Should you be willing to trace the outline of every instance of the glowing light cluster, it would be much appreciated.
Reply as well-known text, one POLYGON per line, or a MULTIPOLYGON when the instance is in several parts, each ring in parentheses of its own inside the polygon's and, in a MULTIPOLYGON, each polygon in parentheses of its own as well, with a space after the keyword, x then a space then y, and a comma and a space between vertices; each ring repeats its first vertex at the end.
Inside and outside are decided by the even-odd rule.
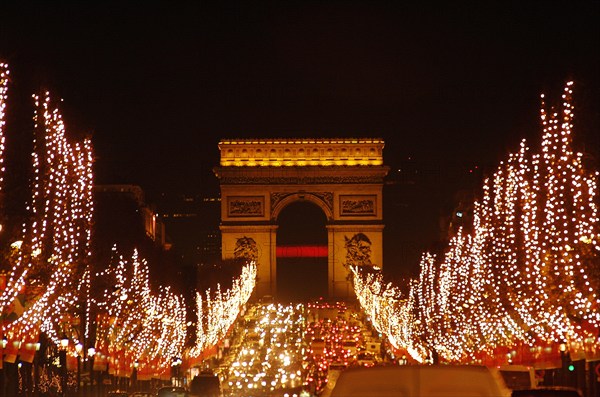
POLYGON ((253 320, 254 326, 244 330, 240 341, 240 347, 232 356, 232 362, 229 368, 220 373, 223 384, 228 384, 230 390, 234 391, 236 395, 287 395, 284 391, 302 386, 305 372, 303 364, 303 359, 305 348, 302 342, 305 328, 305 311, 303 305, 260 304, 251 307, 245 317, 253 320))
MULTIPOLYGON (((175 294, 167 287, 161 287, 156 295, 151 290, 149 280, 149 271, 147 262, 139 257, 135 250, 130 260, 125 260, 122 256, 118 256, 118 262, 115 267, 109 269, 101 277, 109 277, 113 279, 109 289, 105 290, 103 299, 98 304, 99 311, 96 323, 96 360, 108 366, 110 372, 119 375, 130 374, 135 364, 139 372, 158 375, 170 369, 172 357, 181 357, 186 337, 186 310, 183 297, 175 294)), ((113 248, 114 257, 117 257, 116 248, 113 248)))
POLYGON ((206 350, 216 345, 226 334, 238 316, 242 307, 246 304, 251 295, 256 283, 256 274, 257 270, 255 262, 250 262, 242 268, 241 276, 233 281, 232 288, 223 293, 218 284, 214 295, 209 289, 205 293, 205 299, 201 293, 197 292, 196 297, 197 322, 196 343, 189 353, 189 357, 198 357, 206 350))
POLYGON ((416 361, 423 362, 428 352, 420 344, 417 323, 415 303, 413 299, 402 298, 401 291, 390 283, 384 284, 381 272, 371 273, 365 273, 359 268, 352 268, 353 276, 354 290, 362 308, 376 330, 386 335, 393 346, 397 349, 403 348, 407 350, 416 361))
MULTIPOLYGON (((130 373, 135 362, 139 374, 163 374, 169 372, 173 357, 182 357, 187 328, 185 304, 182 298, 163 286, 155 294, 150 290, 148 264, 135 253, 129 261, 118 256, 118 263, 94 276, 91 271, 91 224, 94 211, 92 197, 93 176, 92 171, 93 156, 91 143, 88 139, 73 143, 69 142, 60 112, 46 91, 42 96, 35 95, 34 130, 32 160, 31 197, 27 207, 30 216, 22 228, 22 239, 11 246, 11 271, 7 275, 5 288, 0 293, 0 312, 3 318, 9 318, 17 296, 25 295, 27 300, 24 312, 3 321, 1 335, 7 338, 8 351, 3 353, 7 361, 14 361, 18 355, 21 361, 30 361, 42 331, 58 348, 63 337, 68 337, 67 355, 84 357, 87 347, 95 347, 94 365, 100 369, 108 368, 114 372, 130 373), (112 278, 109 289, 100 298, 91 294, 92 285, 112 278)), ((228 293, 221 295, 210 305, 215 314, 232 316, 227 320, 231 325, 237 314, 234 305, 246 303, 254 287, 257 267, 250 265, 244 269, 242 276, 228 293)), ((0 161, 4 151, 4 113, 8 80, 8 68, 3 62, 0 66, 0 161)), ((212 318, 207 335, 220 335, 222 324, 212 318)))
POLYGON ((461 229, 452 237, 443 258, 425 253, 421 261, 421 275, 411 285, 409 295, 401 301, 399 292, 390 287, 383 288, 380 279, 355 273, 355 291, 362 305, 372 318, 375 326, 387 335, 393 344, 411 349, 416 359, 423 358, 423 352, 437 353, 442 360, 457 362, 486 362, 503 352, 503 359, 512 362, 514 351, 526 350, 539 353, 542 346, 555 346, 565 342, 571 351, 598 349, 598 332, 600 328, 600 302, 597 292, 600 288, 600 222, 598 216, 598 173, 585 170, 582 154, 573 152, 572 131, 573 110, 572 99, 572 83, 567 83, 562 97, 561 112, 546 109, 546 104, 542 102, 541 119, 543 130, 540 153, 532 153, 525 141, 521 142, 520 149, 499 165, 492 177, 485 180, 481 199, 474 203, 472 234, 461 229))
POLYGON ((48 91, 42 98, 34 94, 35 109, 34 119, 35 125, 34 148, 32 155, 33 173, 31 202, 27 208, 30 214, 29 221, 22 226, 23 237, 13 267, 8 275, 6 287, 0 296, 0 310, 6 313, 18 294, 26 292, 31 304, 17 320, 4 325, 4 333, 9 340, 26 348, 37 341, 40 330, 45 331, 54 342, 58 342, 58 336, 63 318, 76 304, 76 294, 73 288, 83 272, 90 255, 91 221, 93 212, 92 195, 92 152, 91 143, 87 138, 83 142, 69 143, 66 137, 64 124, 59 109, 53 106, 48 91))
MULTIPOLYGON (((42 331, 58 348, 63 337, 68 337, 67 355, 82 356, 86 347, 97 347, 95 366, 109 365, 112 371, 130 372, 136 361, 139 373, 168 373, 172 357, 181 356, 186 336, 186 311, 183 299, 162 286, 156 294, 150 291, 148 265, 135 252, 129 262, 119 257, 119 264, 95 276, 91 274, 91 225, 94 211, 92 197, 93 176, 92 172, 93 154, 90 140, 72 143, 67 139, 65 125, 59 110, 47 92, 40 96, 34 95, 34 130, 32 160, 31 197, 27 207, 29 216, 22 228, 21 240, 13 244, 10 260, 12 267, 8 274, 5 287, 0 293, 0 312, 3 318, 1 335, 7 338, 7 351, 2 353, 7 361, 32 361, 42 331), (101 299, 91 296, 91 283, 111 276, 115 278, 111 286, 117 288, 118 295, 108 290, 101 299), (17 296, 26 296, 26 303, 23 313, 11 313, 17 296)), ((4 114, 9 73, 6 64, 0 63, 0 183, 4 170, 2 160, 4 152, 4 114)))
POLYGON ((4 132, 5 118, 5 114, 6 102, 8 97, 7 93, 8 89, 8 79, 10 72, 7 64, 0 62, 0 192, 2 191, 3 185, 3 178, 5 170, 4 164, 5 137, 4 132))

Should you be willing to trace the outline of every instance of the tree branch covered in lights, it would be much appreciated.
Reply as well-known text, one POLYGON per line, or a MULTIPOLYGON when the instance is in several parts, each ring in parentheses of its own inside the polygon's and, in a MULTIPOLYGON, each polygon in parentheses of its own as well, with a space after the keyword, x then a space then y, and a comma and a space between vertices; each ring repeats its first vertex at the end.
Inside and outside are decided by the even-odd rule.
MULTIPOLYGON (((9 76, 10 72, 7 64, 0 62, 0 194, 4 186, 3 181, 4 174, 5 170, 4 165, 5 136, 4 130, 5 122, 5 111, 7 98, 8 84, 9 76)), ((1 231, 1 224, 0 229, 1 231)))
POLYGON ((50 96, 47 91, 42 98, 34 94, 35 108, 35 134, 34 138, 32 192, 31 201, 27 208, 30 215, 22 230, 22 242, 7 281, 6 287, 0 296, 0 308, 4 314, 18 294, 26 292, 31 304, 18 319, 5 325, 5 333, 8 338, 24 342, 37 342, 39 331, 45 331, 54 342, 58 343, 61 319, 76 303, 77 295, 74 288, 84 272, 90 253, 90 228, 93 211, 92 198, 92 152, 91 143, 87 138, 81 143, 69 143, 65 135, 65 127, 58 109, 52 105, 50 96))
MULTIPOLYGON (((4 290, 0 290, 1 335, 7 338, 11 352, 4 359, 14 362, 18 355, 23 362, 32 357, 41 333, 57 346, 65 335, 69 339, 68 354, 75 357, 88 347, 96 347, 95 363, 101 365, 108 364, 112 370, 130 373, 135 362, 140 372, 163 374, 170 369, 173 357, 182 357, 187 328, 185 303, 182 296, 176 295, 168 288, 160 287, 156 293, 150 290, 148 265, 135 251, 128 261, 114 251, 115 265, 97 274, 92 274, 91 257, 91 226, 94 210, 92 196, 93 179, 92 172, 93 154, 90 140, 73 143, 66 138, 65 126, 59 111, 47 92, 41 96, 33 95, 35 105, 31 187, 31 197, 27 205, 28 219, 23 223, 20 241, 12 245, 10 269, 4 290), (13 311, 17 296, 26 295, 26 304, 22 313, 13 311), (99 289, 108 279, 111 286, 101 297, 91 291, 99 289)), ((2 187, 4 144, 4 113, 8 80, 8 67, 0 63, 0 188, 2 187)), ((254 286, 246 281, 248 269, 230 294, 220 295, 220 299, 233 299, 214 306, 223 309, 241 299, 247 300, 254 286)))
POLYGON ((206 350, 216 345, 225 336, 237 317, 241 309, 246 303, 251 295, 256 283, 256 266, 254 262, 250 262, 243 267, 240 277, 234 280, 232 288, 223 293, 218 284, 215 293, 211 293, 210 289, 205 292, 205 299, 201 293, 197 292, 196 297, 197 322, 196 343, 189 353, 190 357, 198 357, 206 350))
POLYGON ((371 316, 376 327, 387 335, 394 346, 410 349, 415 359, 422 359, 424 351, 435 352, 448 362, 483 362, 499 349, 509 349, 567 343, 570 349, 582 351, 591 345, 597 345, 600 328, 600 282, 597 269, 600 265, 600 222, 598 216, 598 171, 592 172, 584 168, 582 154, 574 152, 572 136, 573 120, 572 83, 568 83, 564 89, 559 113, 553 106, 548 111, 542 94, 541 121, 543 132, 539 153, 533 153, 525 141, 521 142, 519 151, 510 155, 484 183, 482 198, 474 204, 473 232, 469 235, 460 230, 451 240, 443 258, 427 253, 422 256, 420 277, 411 286, 409 296, 402 300, 398 298, 399 294, 374 294, 380 280, 355 273, 355 291, 362 305, 371 316))
MULTIPOLYGON (((27 207, 29 216, 22 228, 22 240, 15 247, 14 263, 7 279, 6 288, 0 292, 0 308, 4 318, 2 333, 9 340, 10 346, 18 346, 16 353, 21 355, 37 341, 42 331, 56 346, 64 335, 69 338, 68 354, 76 356, 76 346, 93 346, 95 336, 99 338, 98 363, 109 354, 122 358, 123 365, 138 361, 141 371, 152 365, 156 373, 160 367, 169 368, 172 356, 181 356, 186 330, 185 307, 182 297, 175 295, 167 288, 161 288, 158 294, 152 294, 149 289, 147 264, 135 254, 130 262, 120 259, 113 285, 119 286, 119 294, 106 294, 103 300, 91 296, 90 247, 93 209, 92 192, 92 151, 90 141, 86 139, 83 143, 68 143, 60 113, 47 92, 41 97, 33 95, 35 102, 31 189, 31 200, 27 207), (28 297, 25 311, 16 317, 5 318, 19 294, 28 297), (106 321, 92 322, 90 317, 103 309, 106 321)), ((4 110, 7 76, 6 64, 0 66, 0 137, 3 143, 4 110)), ((109 277, 111 272, 106 272, 100 277, 109 277)))
MULTIPOLYGON (((135 362, 137 362, 138 370, 153 373, 160 373, 170 368, 172 357, 181 357, 186 337, 186 308, 182 297, 171 292, 169 288, 162 287, 157 294, 151 293, 147 261, 139 258, 135 251, 130 260, 124 260, 122 256, 118 256, 118 263, 99 276, 113 278, 112 288, 105 290, 103 299, 98 303, 98 317, 96 323, 96 342, 97 360, 108 362, 110 367, 122 373, 131 373, 135 362)), ((116 248, 113 248, 114 256, 117 257, 116 248)))
POLYGON ((359 267, 351 266, 353 276, 354 290, 361 306, 377 331, 386 335, 392 345, 396 348, 405 348, 413 358, 420 362, 424 361, 427 352, 419 342, 419 336, 414 325, 417 320, 414 302, 411 298, 402 298, 401 290, 390 283, 385 284, 381 272, 366 272, 363 266, 359 267))

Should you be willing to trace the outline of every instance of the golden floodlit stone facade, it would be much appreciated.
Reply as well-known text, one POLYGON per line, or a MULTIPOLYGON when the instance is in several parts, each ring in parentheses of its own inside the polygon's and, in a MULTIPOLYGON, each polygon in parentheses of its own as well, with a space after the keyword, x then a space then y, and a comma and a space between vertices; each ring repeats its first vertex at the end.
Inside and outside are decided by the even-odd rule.
POLYGON ((220 181, 221 203, 222 256, 224 260, 240 257, 257 260, 257 296, 271 295, 277 296, 276 273, 277 269, 276 242, 279 215, 286 206, 295 201, 307 200, 317 205, 324 213, 327 219, 328 243, 328 292, 330 297, 345 298, 353 294, 348 265, 383 267, 383 231, 382 192, 383 180, 389 170, 383 163, 384 140, 379 139, 261 139, 223 140, 219 143, 220 165, 213 170, 220 181))

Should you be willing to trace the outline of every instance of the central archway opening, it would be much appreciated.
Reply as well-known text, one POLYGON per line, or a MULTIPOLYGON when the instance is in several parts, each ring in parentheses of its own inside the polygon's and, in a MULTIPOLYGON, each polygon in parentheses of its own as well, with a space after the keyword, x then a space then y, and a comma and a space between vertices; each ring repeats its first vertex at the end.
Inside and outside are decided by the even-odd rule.
POLYGON ((327 248, 328 240, 326 225, 327 219, 321 208, 309 201, 296 201, 286 206, 278 216, 277 245, 277 256, 276 260, 277 268, 277 296, 279 300, 293 302, 306 301, 328 296, 328 265, 327 248))

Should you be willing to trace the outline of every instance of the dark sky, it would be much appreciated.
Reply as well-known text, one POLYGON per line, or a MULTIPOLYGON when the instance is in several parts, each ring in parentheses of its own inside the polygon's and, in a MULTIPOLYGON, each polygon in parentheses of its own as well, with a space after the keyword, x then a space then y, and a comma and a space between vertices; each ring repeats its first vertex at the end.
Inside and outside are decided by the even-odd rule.
POLYGON ((11 101, 7 110, 15 118, 7 137, 9 150, 11 136, 23 136, 32 113, 29 94, 42 85, 64 100, 63 111, 68 131, 73 134, 91 133, 97 156, 95 172, 98 183, 135 183, 149 192, 180 190, 194 192, 214 188, 216 181, 211 170, 218 160, 217 142, 223 138, 318 137, 383 137, 386 142, 383 160, 395 170, 411 159, 415 167, 431 174, 426 184, 407 193, 406 212, 390 210, 386 222, 391 233, 406 233, 416 253, 437 230, 436 218, 461 185, 462 172, 476 164, 490 168, 516 148, 521 138, 538 138, 539 93, 560 93, 566 79, 575 79, 577 137, 597 159, 599 149, 600 1, 446 2, 447 6, 403 4, 408 2, 345 1, 251 2, 58 2, 0 5, 0 56, 12 69, 11 101))

